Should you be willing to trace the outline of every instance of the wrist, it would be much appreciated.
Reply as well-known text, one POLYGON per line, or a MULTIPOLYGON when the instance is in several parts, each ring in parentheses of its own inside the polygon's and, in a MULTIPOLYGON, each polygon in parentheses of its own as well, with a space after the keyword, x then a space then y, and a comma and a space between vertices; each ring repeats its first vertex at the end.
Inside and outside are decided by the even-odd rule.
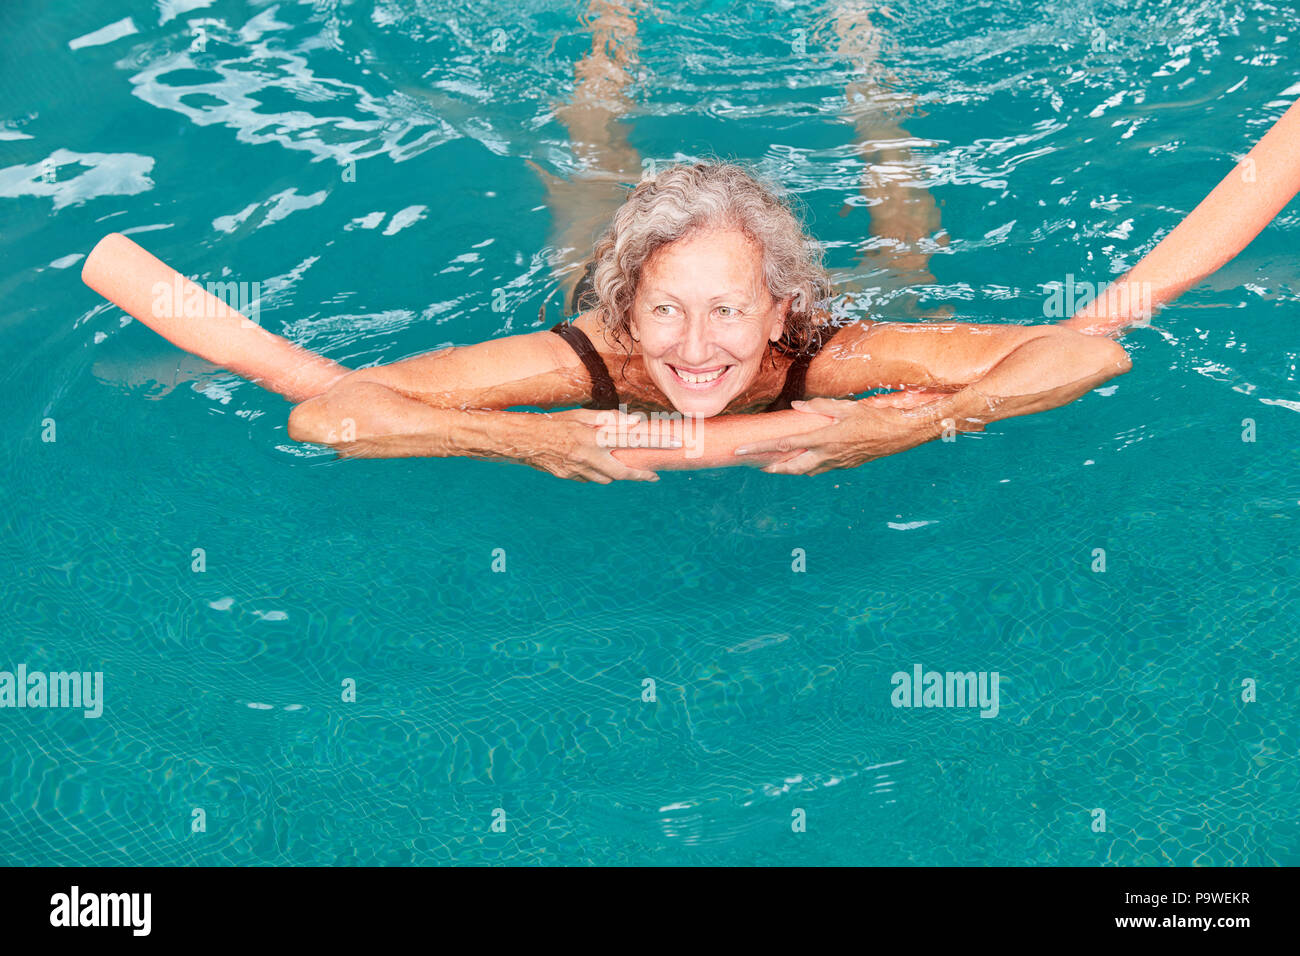
POLYGON ((458 413, 455 427, 449 429, 449 455, 464 456, 489 459, 496 458, 520 459, 519 449, 524 446, 520 418, 539 419, 543 416, 492 410, 466 409, 458 413))
POLYGON ((990 400, 973 384, 910 410, 921 422, 927 441, 955 431, 959 432, 978 431, 995 418, 990 400))

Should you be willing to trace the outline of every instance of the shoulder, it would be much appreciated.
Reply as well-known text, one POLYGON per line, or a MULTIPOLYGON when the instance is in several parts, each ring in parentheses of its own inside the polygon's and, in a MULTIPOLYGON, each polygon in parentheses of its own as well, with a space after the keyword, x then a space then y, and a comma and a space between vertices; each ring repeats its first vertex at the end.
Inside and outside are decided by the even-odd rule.
MULTIPOLYGON (((859 318, 855 319, 835 318, 827 315, 825 321, 815 324, 823 348, 832 347, 839 351, 858 349, 864 345, 877 327, 882 324, 873 320, 859 318)), ((818 359, 823 355, 819 350, 818 359)))
POLYGON ((602 357, 613 355, 625 356, 637 351, 633 342, 621 340, 601 319, 596 311, 592 310, 581 314, 570 323, 584 333, 602 357))
POLYGON ((821 327, 821 346, 809 365, 806 384, 807 394, 824 397, 842 397, 860 393, 878 387, 883 356, 879 336, 880 327, 888 324, 868 319, 848 319, 840 318, 821 327))
POLYGON ((491 339, 468 345, 447 347, 385 365, 356 370, 348 374, 342 381, 377 383, 439 407, 506 408, 516 406, 557 406, 583 400, 583 377, 573 372, 582 365, 571 347, 559 336, 546 329, 491 339))
MULTIPOLYGON (((620 380, 639 381, 639 373, 643 366, 642 354, 636 342, 625 336, 621 337, 608 327, 594 310, 580 315, 569 323, 574 329, 582 333, 596 354, 610 372, 617 372, 620 380)), ((585 350, 585 344, 580 339, 573 343, 567 342, 558 335, 551 335, 570 356, 570 361, 583 364, 577 357, 577 349, 585 350)))

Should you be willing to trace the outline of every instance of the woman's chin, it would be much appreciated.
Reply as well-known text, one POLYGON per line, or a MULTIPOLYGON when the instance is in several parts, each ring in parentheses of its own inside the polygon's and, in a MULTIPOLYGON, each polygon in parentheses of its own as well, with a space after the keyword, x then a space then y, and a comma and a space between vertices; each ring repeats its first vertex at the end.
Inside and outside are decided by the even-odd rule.
POLYGON ((673 407, 680 413, 698 418, 710 418, 721 414, 727 406, 727 399, 720 397, 705 397, 694 395, 682 395, 673 396, 673 407))

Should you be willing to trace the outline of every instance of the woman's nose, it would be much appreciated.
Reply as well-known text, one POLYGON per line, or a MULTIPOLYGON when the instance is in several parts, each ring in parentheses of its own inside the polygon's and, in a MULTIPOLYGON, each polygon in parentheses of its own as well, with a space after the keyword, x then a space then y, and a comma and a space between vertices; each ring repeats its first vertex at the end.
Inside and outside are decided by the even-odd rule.
POLYGON ((688 319, 682 340, 678 350, 684 363, 691 364, 699 364, 707 361, 713 351, 706 321, 694 319, 688 319))

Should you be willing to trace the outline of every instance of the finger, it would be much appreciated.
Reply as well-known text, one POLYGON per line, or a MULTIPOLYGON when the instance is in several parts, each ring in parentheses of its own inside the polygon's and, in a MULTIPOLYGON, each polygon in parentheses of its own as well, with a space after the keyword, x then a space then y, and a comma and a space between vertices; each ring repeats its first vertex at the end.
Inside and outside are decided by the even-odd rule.
POLYGON ((771 470, 775 467, 789 463, 804 453, 801 451, 796 453, 774 461, 770 461, 761 465, 755 462, 755 467, 759 467, 759 470, 771 473, 778 473, 771 470))
MULTIPOLYGON (((647 422, 642 415, 624 415, 605 410, 575 409, 558 413, 549 413, 554 417, 577 422, 587 426, 604 429, 612 429, 613 444, 606 446, 602 443, 602 447, 621 448, 642 448, 664 450, 672 450, 684 447, 684 443, 671 426, 655 422, 647 422)), ((597 436, 604 439, 606 435, 597 436)))
POLYGON ((837 419, 841 418, 849 412, 855 402, 824 398, 815 398, 802 401, 796 401, 791 403, 792 408, 801 412, 823 415, 837 419))
POLYGON ((637 481, 654 482, 659 480, 659 475, 655 472, 646 470, 626 468, 620 468, 611 470, 606 472, 607 476, 615 480, 628 480, 637 481))
POLYGON ((775 439, 758 442, 737 448, 734 453, 737 457, 750 457, 774 453, 784 454, 801 452, 806 449, 794 447, 786 443, 784 439, 775 439))
POLYGON ((824 461, 807 470, 803 473, 808 476, 816 476, 836 469, 843 466, 824 461))
POLYGON ((930 403, 946 397, 950 397, 953 393, 949 391, 937 389, 919 389, 906 391, 898 395, 900 403, 897 407, 908 408, 930 403))
POLYGON ((823 429, 814 431, 794 436, 787 436, 750 443, 737 448, 734 453, 739 456, 761 454, 773 452, 782 453, 795 453, 805 451, 820 444, 823 429))
POLYGON ((767 466, 760 470, 770 474, 800 475, 811 474, 810 470, 818 465, 822 460, 819 456, 809 452, 801 454, 767 466))
POLYGON ((603 424, 609 421, 608 417, 610 413, 591 409, 578 408, 559 412, 547 413, 551 417, 579 422, 590 425, 603 424), (607 416, 602 420, 601 415, 607 416))
POLYGON ((618 444, 614 447, 669 449, 684 447, 680 425, 672 422, 657 421, 647 421, 644 416, 629 416, 620 417, 615 435, 618 444))
POLYGON ((613 456, 612 452, 606 451, 606 459, 600 466, 604 474, 618 480, 630 480, 654 482, 659 480, 659 475, 653 470, 632 468, 626 465, 613 456))
POLYGON ((874 395, 868 396, 860 400, 860 404, 868 406, 897 407, 899 399, 898 395, 894 393, 883 393, 874 395))

